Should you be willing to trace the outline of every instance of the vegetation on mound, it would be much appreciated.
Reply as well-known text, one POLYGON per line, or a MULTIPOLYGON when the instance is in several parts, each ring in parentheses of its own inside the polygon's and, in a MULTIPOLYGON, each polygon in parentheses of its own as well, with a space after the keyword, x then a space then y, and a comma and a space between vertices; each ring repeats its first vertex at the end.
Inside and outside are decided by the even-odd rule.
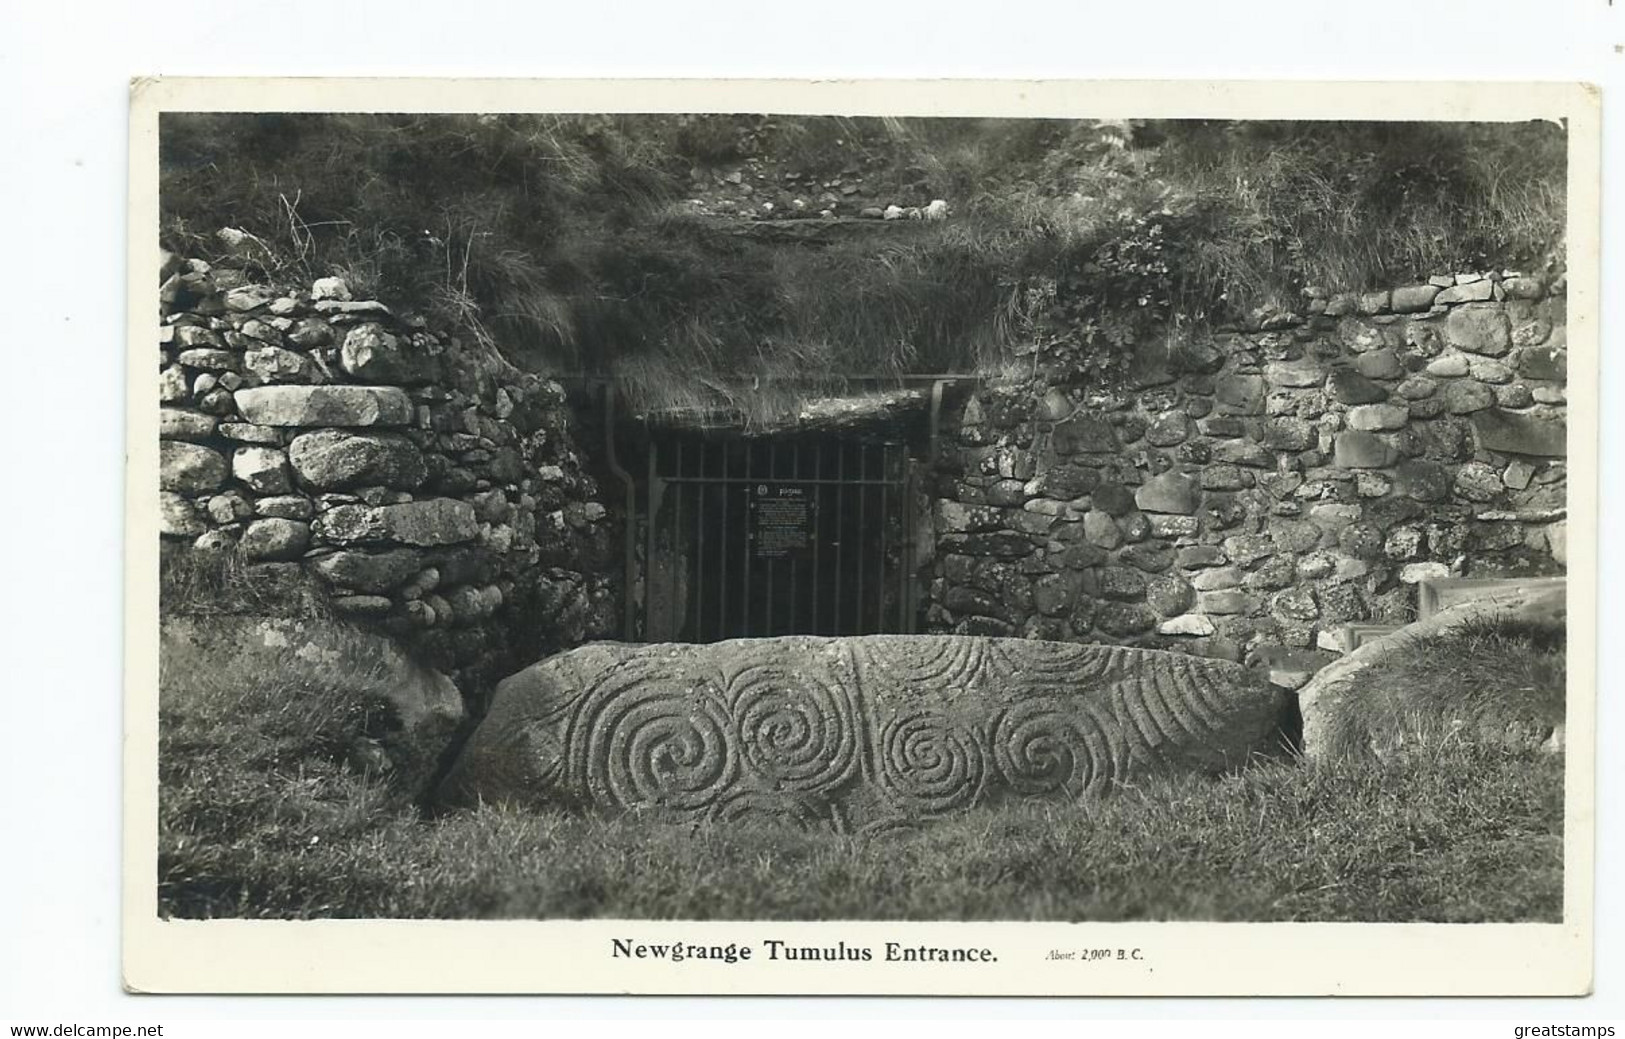
POLYGON ((226 225, 257 233, 274 247, 255 262, 299 279, 341 273, 360 291, 466 326, 533 370, 592 370, 624 377, 640 408, 737 396, 736 386, 781 378, 830 383, 832 374, 1000 370, 1031 347, 1096 378, 1121 373, 1136 350, 1265 307, 1292 309, 1309 283, 1349 291, 1499 263, 1538 263, 1560 244, 1564 207, 1564 132, 1554 125, 838 118, 771 116, 689 116, 165 114, 162 129, 162 205, 166 246, 185 255, 212 258, 221 251, 211 232, 226 225), (858 204, 822 189, 836 180, 863 186, 861 202, 948 200, 954 213, 946 223, 889 222, 821 246, 770 244, 740 235, 705 202, 742 169, 775 206, 771 218, 827 206, 848 217, 858 204))
POLYGON ((1411 642, 1348 678, 1359 707, 1331 712, 1324 738, 1330 754, 1355 758, 1396 752, 1423 753, 1442 741, 1484 742, 1530 747, 1539 745, 1564 724, 1566 708, 1566 627, 1561 620, 1508 619, 1482 617, 1411 642))

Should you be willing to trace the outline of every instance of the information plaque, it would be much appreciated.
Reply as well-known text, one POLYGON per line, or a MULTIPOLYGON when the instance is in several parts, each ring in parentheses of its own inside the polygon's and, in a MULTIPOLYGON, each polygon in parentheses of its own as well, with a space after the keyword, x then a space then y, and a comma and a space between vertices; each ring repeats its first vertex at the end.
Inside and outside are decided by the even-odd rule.
POLYGON ((813 523, 816 505, 811 488, 800 485, 762 482, 751 487, 751 541, 754 555, 761 559, 782 558, 809 547, 813 540, 813 523))

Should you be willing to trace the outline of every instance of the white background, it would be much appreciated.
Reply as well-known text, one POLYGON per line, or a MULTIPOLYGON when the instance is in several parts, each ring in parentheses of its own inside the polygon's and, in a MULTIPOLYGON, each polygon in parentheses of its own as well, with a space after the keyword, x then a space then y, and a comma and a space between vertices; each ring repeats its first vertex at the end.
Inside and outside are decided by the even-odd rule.
MULTIPOLYGON (((250 6, 180 0, 124 6, 15 0, 0 16, 0 287, 0 451, 0 646, 0 1022, 179 1022, 194 1018, 730 1017, 952 1016, 1142 1018, 1472 1018, 1527 1023, 1625 1018, 1625 902, 1616 885, 1625 829, 1615 693, 1620 556, 1609 539, 1625 477, 1612 463, 1623 409, 1603 407, 1599 718, 1597 995, 1586 1001, 1091 1000, 1075 1001, 461 999, 243 999, 126 997, 118 986, 124 273, 127 80, 136 75, 637 76, 1589 80, 1604 87, 1604 171, 1617 171, 1624 147, 1615 89, 1625 88, 1625 16, 1602 0, 1320 3, 1315 0, 1152 0, 1107 4, 863 2, 586 3, 287 0, 250 6)), ((1605 402, 1625 399, 1611 356, 1622 343, 1612 306, 1616 248, 1604 247, 1603 391, 1605 402)), ((1605 247, 1620 243, 1621 178, 1604 176, 1605 247)))

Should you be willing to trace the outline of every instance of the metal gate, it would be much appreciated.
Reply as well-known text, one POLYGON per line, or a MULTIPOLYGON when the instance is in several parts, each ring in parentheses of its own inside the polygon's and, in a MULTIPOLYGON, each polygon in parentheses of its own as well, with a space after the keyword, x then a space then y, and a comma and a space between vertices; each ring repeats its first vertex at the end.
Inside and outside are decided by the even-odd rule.
POLYGON ((648 641, 707 642, 727 638, 795 634, 828 635, 913 632, 917 605, 913 584, 913 532, 912 470, 906 445, 896 442, 809 435, 763 438, 657 433, 649 445, 644 568, 644 638, 648 641))

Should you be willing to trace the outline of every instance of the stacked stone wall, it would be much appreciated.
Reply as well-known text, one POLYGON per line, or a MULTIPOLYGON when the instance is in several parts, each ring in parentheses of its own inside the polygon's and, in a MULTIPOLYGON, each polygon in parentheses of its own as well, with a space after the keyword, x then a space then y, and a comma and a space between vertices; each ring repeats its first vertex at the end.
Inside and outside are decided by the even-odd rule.
POLYGON ((1063 371, 1024 384, 985 385, 949 420, 933 512, 935 549, 927 620, 929 630, 1151 646, 1266 664, 1294 686, 1333 656, 1338 628, 1353 622, 1404 623, 1414 617, 1417 582, 1437 577, 1559 574, 1564 568, 1566 347, 1563 279, 1498 273, 1444 276, 1383 292, 1334 294, 1311 288, 1303 314, 1266 314, 1248 327, 1193 338, 1142 366, 1130 389, 1107 392, 1063 371))
POLYGON ((425 661, 477 687, 550 651, 610 633, 615 619, 611 517, 573 442, 564 393, 558 384, 512 368, 493 352, 372 301, 354 299, 345 281, 327 277, 308 287, 264 284, 249 270, 193 260, 168 264, 157 343, 160 414, 160 521, 166 552, 234 550, 253 572, 297 571, 317 579, 336 613, 403 637, 425 661))

